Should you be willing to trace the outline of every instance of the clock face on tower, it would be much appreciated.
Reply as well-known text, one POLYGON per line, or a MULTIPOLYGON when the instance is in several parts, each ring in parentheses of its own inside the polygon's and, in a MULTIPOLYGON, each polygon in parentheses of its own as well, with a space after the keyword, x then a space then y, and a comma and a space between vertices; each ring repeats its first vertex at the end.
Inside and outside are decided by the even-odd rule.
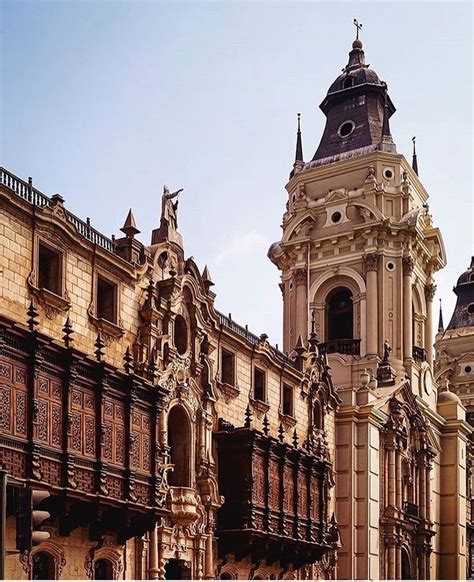
POLYGON ((426 368, 423 377, 423 382, 425 393, 428 395, 430 395, 432 391, 433 387, 433 376, 430 367, 426 368))

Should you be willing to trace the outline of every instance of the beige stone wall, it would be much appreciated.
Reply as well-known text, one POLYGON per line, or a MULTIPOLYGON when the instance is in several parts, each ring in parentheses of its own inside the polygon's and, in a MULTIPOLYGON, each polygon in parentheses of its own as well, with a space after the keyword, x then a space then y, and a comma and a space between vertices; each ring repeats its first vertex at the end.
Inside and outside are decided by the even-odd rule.
MULTIPOLYGON (((92 542, 89 538, 89 528, 75 528, 68 537, 59 536, 56 527, 50 527, 51 539, 47 542, 54 546, 57 551, 63 553, 64 563, 59 574, 60 579, 69 579, 74 580, 87 579, 86 563, 89 551, 97 546, 97 542, 92 542)), ((117 579, 140 579, 142 572, 138 565, 137 554, 137 546, 141 544, 140 540, 131 539, 123 545, 113 545, 107 546, 107 550, 115 555, 122 571, 117 579)), ((31 580, 26 569, 27 565, 23 566, 19 553, 10 553, 16 546, 16 520, 14 516, 7 519, 7 535, 6 546, 7 550, 6 569, 6 578, 14 580, 31 580)), ((46 546, 46 544, 40 544, 33 551, 46 551, 54 555, 46 546)), ((59 564, 60 558, 55 557, 59 564)))

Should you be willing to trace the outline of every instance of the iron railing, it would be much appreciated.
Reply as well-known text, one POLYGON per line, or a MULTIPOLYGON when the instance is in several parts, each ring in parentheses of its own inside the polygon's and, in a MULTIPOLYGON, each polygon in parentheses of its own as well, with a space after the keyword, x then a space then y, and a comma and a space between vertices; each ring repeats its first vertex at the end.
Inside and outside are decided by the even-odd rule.
MULTIPOLYGON (((235 322, 231 317, 223 314, 218 311, 216 311, 219 318, 220 324, 226 327, 247 340, 253 345, 256 345, 261 339, 255 334, 249 331, 247 326, 244 327, 235 322)), ((295 368, 295 362, 282 352, 275 347, 271 346, 271 349, 276 359, 285 364, 295 368)))
POLYGON ((413 345, 412 349, 413 357, 415 361, 421 362, 425 362, 427 359, 427 353, 426 349, 418 346, 413 345))
POLYGON ((419 509, 418 505, 414 504, 411 502, 407 501, 403 502, 403 510, 406 515, 417 518, 419 517, 419 509))
POLYGON ((360 355, 360 339, 339 339, 335 340, 332 340, 319 344, 319 348, 321 353, 325 353, 329 354, 334 353, 339 353, 345 355, 360 355))
MULTIPOLYGON (((51 199, 40 191, 32 186, 31 180, 26 182, 5 169, 0 167, 0 184, 18 196, 36 207, 43 208, 51 204, 51 199)), ((90 226, 89 221, 85 222, 64 208, 68 222, 74 226, 77 232, 87 240, 113 254, 117 254, 116 244, 114 240, 105 236, 95 229, 90 226)))

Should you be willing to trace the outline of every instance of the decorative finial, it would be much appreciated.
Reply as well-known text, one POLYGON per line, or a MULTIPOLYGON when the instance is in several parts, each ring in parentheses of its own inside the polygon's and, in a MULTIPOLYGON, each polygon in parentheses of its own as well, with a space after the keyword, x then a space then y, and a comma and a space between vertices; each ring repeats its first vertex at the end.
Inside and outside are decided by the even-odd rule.
POLYGON ((285 438, 285 431, 282 422, 280 422, 278 430, 278 437, 281 443, 283 443, 285 438))
POLYGON ((251 428, 252 418, 252 414, 250 408, 250 404, 248 404, 245 412, 245 416, 244 427, 247 428, 251 428))
POLYGON ((72 342, 73 328, 68 315, 67 318, 62 330, 64 334, 62 338, 67 349, 69 349, 72 342))
POLYGON ((295 162, 295 166, 304 163, 303 156, 302 140, 301 133, 301 115, 299 112, 297 115, 297 136, 296 145, 295 162))
POLYGON ((265 412, 264 418, 262 423, 263 427, 263 432, 265 436, 268 436, 269 434, 269 427, 270 425, 267 414, 265 412))
POLYGON ((132 239, 135 235, 140 233, 140 231, 137 227, 134 215, 131 208, 130 209, 123 226, 120 230, 128 237, 132 239))
POLYGON ((386 147, 385 151, 393 151, 393 140, 391 134, 389 122, 390 115, 389 106, 388 89, 386 83, 383 83, 384 89, 384 110, 383 115, 382 138, 382 146, 386 147))
POLYGON ((40 323, 36 320, 39 314, 34 305, 32 301, 31 301, 29 306, 28 309, 27 314, 29 318, 27 321, 28 327, 31 332, 33 332, 38 325, 40 323))
POLYGON ((443 313, 442 310, 442 301, 440 297, 439 302, 440 300, 439 316, 438 329, 438 333, 443 333, 444 331, 443 313))
POLYGON ((298 437, 296 428, 295 427, 293 434, 292 440, 293 442, 293 446, 296 448, 298 448, 298 437))
POLYGON ((133 360, 133 356, 131 355, 129 346, 127 346, 124 356, 124 368, 127 375, 129 375, 133 374, 134 370, 133 360))
POLYGON ((96 338, 95 344, 94 344, 96 348, 95 353, 97 361, 100 362, 102 361, 104 354, 105 343, 102 338, 101 332, 99 331, 96 338))
POLYGON ((419 175, 418 170, 417 156, 416 149, 416 137, 415 135, 412 139, 413 145, 413 152, 412 163, 412 167, 414 171, 417 176, 419 175))
POLYGON ((211 286, 214 286, 214 283, 211 278, 209 270, 207 265, 206 265, 202 273, 202 278, 203 284, 206 290, 207 292, 211 286))
POLYGON ((148 370, 147 370, 150 381, 154 384, 156 378, 158 374, 157 361, 157 353, 156 346, 152 351, 150 361, 148 365, 148 370))

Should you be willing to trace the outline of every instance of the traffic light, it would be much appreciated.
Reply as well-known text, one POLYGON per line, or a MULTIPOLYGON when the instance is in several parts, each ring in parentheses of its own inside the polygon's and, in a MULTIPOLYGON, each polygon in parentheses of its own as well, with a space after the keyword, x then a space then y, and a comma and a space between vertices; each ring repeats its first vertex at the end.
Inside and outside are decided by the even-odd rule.
POLYGON ((19 490, 17 522, 17 547, 19 551, 31 550, 31 548, 50 538, 50 533, 41 530, 41 524, 50 517, 50 512, 40 509, 41 503, 51 495, 47 490, 37 489, 32 486, 27 486, 19 490))

